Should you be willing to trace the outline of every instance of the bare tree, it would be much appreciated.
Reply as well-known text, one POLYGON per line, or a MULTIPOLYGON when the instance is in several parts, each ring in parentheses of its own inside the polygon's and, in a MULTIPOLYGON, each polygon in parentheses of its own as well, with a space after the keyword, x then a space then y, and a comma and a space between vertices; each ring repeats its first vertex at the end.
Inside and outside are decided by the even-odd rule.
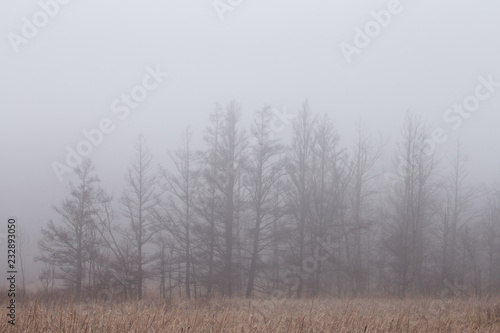
POLYGON ((382 153, 382 145, 376 146, 370 143, 365 125, 360 120, 357 132, 357 137, 353 151, 353 157, 351 166, 353 175, 351 193, 350 199, 352 208, 353 232, 353 261, 351 264, 351 270, 353 274, 353 295, 357 296, 365 291, 367 282, 368 272, 367 263, 369 258, 373 256, 369 251, 363 251, 363 245, 368 243, 366 233, 369 232, 371 224, 368 214, 367 207, 367 201, 371 195, 375 194, 374 190, 370 189, 370 183, 377 175, 373 173, 373 169, 376 163, 380 158, 382 153))
POLYGON ((81 298, 82 290, 85 279, 85 265, 89 262, 93 248, 96 244, 95 235, 92 231, 96 212, 93 206, 97 198, 99 180, 94 174, 94 168, 90 160, 85 159, 80 166, 75 169, 75 173, 78 177, 80 183, 76 186, 70 184, 71 192, 70 197, 64 201, 60 207, 53 208, 60 217, 61 224, 57 225, 51 220, 46 228, 42 228, 42 238, 39 243, 41 254, 36 259, 56 268, 56 278, 64 280, 69 287, 74 288, 77 298, 81 298))
POLYGON ((122 293, 125 298, 129 297, 131 287, 130 284, 134 282, 133 273, 133 265, 132 250, 127 238, 127 229, 119 225, 116 221, 115 211, 112 206, 112 197, 101 191, 99 194, 100 199, 95 207, 96 215, 96 229, 101 237, 103 254, 101 257, 102 264, 106 265, 106 278, 100 287, 113 287, 117 285, 122 288, 122 293))
POLYGON ((169 154, 175 170, 175 174, 169 172, 165 169, 162 169, 162 185, 163 189, 168 195, 163 212, 159 214, 158 222, 160 223, 160 227, 168 231, 179 246, 185 267, 184 272, 184 279, 185 291, 187 298, 191 297, 192 271, 194 267, 192 264, 193 259, 192 250, 192 227, 194 224, 195 213, 194 206, 194 197, 196 189, 198 185, 198 171, 194 171, 194 155, 190 146, 192 135, 188 128, 182 138, 183 148, 173 153, 169 154))
POLYGON ((150 152, 146 147, 144 137, 140 135, 136 145, 136 154, 129 169, 126 179, 127 187, 121 199, 121 203, 123 214, 130 222, 127 237, 135 252, 134 256, 135 276, 138 299, 142 299, 144 282, 147 275, 147 266, 152 260, 147 254, 144 247, 149 243, 154 234, 154 230, 153 225, 154 221, 152 215, 158 201, 158 197, 156 193, 156 177, 152 171, 152 156, 150 152))
POLYGON ((277 185, 282 173, 281 159, 278 157, 282 150, 277 140, 272 138, 270 125, 272 118, 271 110, 269 106, 265 106, 257 112, 252 130, 252 144, 249 159, 246 164, 247 174, 246 189, 249 194, 249 200, 252 216, 254 223, 251 230, 252 245, 250 263, 246 293, 247 298, 251 297, 253 292, 254 286, 259 264, 261 251, 267 247, 272 240, 272 229, 274 222, 273 209, 275 204, 272 200, 273 190, 277 185))
POLYGON ((476 191, 472 188, 468 188, 465 183, 468 175, 466 168, 466 160, 462 152, 460 144, 458 144, 455 158, 450 161, 451 169, 445 180, 444 185, 446 191, 443 204, 438 215, 438 228, 439 242, 441 246, 441 279, 443 283, 455 282, 457 279, 463 282, 463 276, 459 271, 458 266, 459 252, 458 245, 460 233, 464 231, 464 226, 470 222, 474 216, 471 208, 473 203, 476 191))
POLYGON ((41 272, 39 275, 39 279, 42 285, 44 292, 47 294, 51 291, 55 283, 55 271, 54 267, 50 264, 44 263, 44 267, 43 267, 41 272))
POLYGON ((17 250, 18 248, 19 263, 21 268, 22 288, 21 292, 24 294, 26 291, 25 275, 24 266, 24 260, 23 256, 24 252, 24 248, 26 243, 29 239, 25 232, 23 227, 20 226, 22 225, 18 225, 18 229, 17 233, 18 243, 17 250))
POLYGON ((201 266, 204 261, 206 267, 204 282, 206 286, 207 295, 211 295, 215 284, 215 277, 216 273, 219 249, 219 230, 221 226, 223 218, 223 197, 222 186, 219 172, 220 168, 219 153, 220 149, 223 124, 223 112, 220 105, 216 104, 215 110, 210 114, 209 121, 210 123, 206 130, 204 140, 208 147, 207 151, 198 152, 198 160, 201 175, 200 179, 200 185, 196 191, 195 195, 196 197, 194 209, 200 218, 196 220, 196 224, 193 231, 198 241, 199 252, 198 256, 201 266))
POLYGON ((418 117, 408 114, 403 131, 403 141, 397 156, 400 166, 396 172, 400 181, 394 190, 392 198, 393 211, 391 220, 387 230, 387 237, 386 242, 390 255, 394 258, 392 266, 396 274, 396 283, 399 295, 405 296, 408 291, 415 292, 421 291, 422 274, 424 266, 425 244, 426 231, 430 224, 430 220, 433 214, 432 196, 435 190, 435 184, 433 180, 435 169, 435 163, 433 157, 427 154, 425 150, 425 129, 423 123, 418 117))
MULTIPOLYGON (((309 248, 308 252, 314 260, 308 264, 313 266, 308 269, 312 271, 311 292, 314 297, 320 292, 321 279, 324 272, 323 260, 314 259, 315 253, 317 258, 320 254, 315 251, 321 246, 321 239, 326 235, 334 236, 337 220, 344 221, 342 212, 344 204, 344 198, 346 194, 349 176, 343 178, 342 171, 345 162, 341 159, 342 152, 338 146, 340 138, 332 123, 326 115, 323 115, 315 125, 313 131, 312 157, 310 166, 311 170, 309 179, 310 193, 310 202, 309 204, 307 230, 309 235, 307 243, 309 248)), ((342 228, 344 237, 348 238, 348 233, 343 222, 340 227, 342 228)), ((348 257, 351 252, 346 248, 348 257)), ((346 240, 346 247, 348 243, 346 240)))
MULTIPOLYGON (((174 255, 176 245, 173 239, 171 239, 170 235, 165 232, 160 231, 156 237, 154 237, 153 241, 156 246, 158 250, 155 255, 156 263, 154 267, 155 275, 159 278, 160 282, 159 289, 160 294, 163 299, 167 299, 167 289, 168 291, 168 300, 171 301, 172 295, 172 270, 173 264, 175 260, 174 255), (167 286, 167 280, 168 282, 168 289, 167 286)), ((196 292, 195 295, 196 298, 196 292)))
POLYGON ((487 284, 488 292, 490 295, 500 290, 500 209, 500 192, 488 193, 484 210, 483 225, 482 230, 486 253, 487 284))
POLYGON ((217 156, 220 164, 220 171, 216 183, 223 194, 224 202, 224 216, 223 220, 224 230, 223 236, 224 242, 224 256, 223 261, 224 265, 223 272, 223 294, 231 298, 233 294, 233 279, 234 275, 233 264, 233 250, 235 242, 235 236, 234 232, 235 222, 235 217, 237 210, 236 192, 237 178, 243 160, 247 142, 245 131, 239 129, 238 125, 241 107, 236 101, 232 101, 226 106, 223 118, 223 122, 221 142, 217 156))
POLYGON ((205 140, 209 146, 207 152, 201 154, 201 159, 207 163, 203 170, 204 186, 202 193, 197 193, 198 198, 208 206, 204 208, 197 207, 196 211, 208 224, 209 246, 210 256, 208 293, 212 291, 215 263, 215 258, 217 251, 222 260, 221 284, 223 296, 233 297, 233 281, 236 273, 233 267, 233 258, 235 247, 238 243, 236 239, 237 235, 238 219, 237 213, 239 204, 238 197, 238 178, 241 171, 241 167, 247 142, 245 132, 239 128, 240 106, 236 101, 232 101, 226 105, 224 112, 217 104, 216 110, 211 116, 211 125, 207 130, 205 140), (217 222, 220 222, 222 231, 220 236, 223 246, 219 247, 217 222), (221 208, 216 208, 218 203, 221 208))
MULTIPOLYGON (((297 118, 293 122, 293 133, 292 142, 288 166, 288 173, 290 182, 287 188, 287 202, 291 213, 296 223, 296 238, 293 243, 291 250, 299 252, 291 260, 291 264, 298 268, 301 273, 302 273, 302 263, 305 258, 306 234, 306 227, 309 209, 310 209, 310 189, 309 182, 311 174, 311 159, 313 143, 313 129, 314 119, 307 100, 302 106, 297 118)), ((298 299, 302 296, 303 284, 302 274, 297 279, 297 295, 298 299)))

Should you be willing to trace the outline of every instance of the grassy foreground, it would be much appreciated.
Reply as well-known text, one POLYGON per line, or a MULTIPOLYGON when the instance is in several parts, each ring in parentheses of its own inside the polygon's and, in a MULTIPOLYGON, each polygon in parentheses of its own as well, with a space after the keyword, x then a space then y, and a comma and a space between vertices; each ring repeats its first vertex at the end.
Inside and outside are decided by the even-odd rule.
POLYGON ((0 325, 0 332, 192 332, 366 332, 500 332, 500 300, 459 299, 455 300, 418 299, 410 300, 380 299, 365 299, 345 300, 335 299, 297 300, 293 299, 281 300, 253 300, 236 299, 232 300, 214 300, 202 302, 184 301, 170 305, 154 301, 111 303, 64 304, 57 302, 45 303, 33 301, 20 302, 16 312, 16 326, 9 325, 3 313, 0 325))

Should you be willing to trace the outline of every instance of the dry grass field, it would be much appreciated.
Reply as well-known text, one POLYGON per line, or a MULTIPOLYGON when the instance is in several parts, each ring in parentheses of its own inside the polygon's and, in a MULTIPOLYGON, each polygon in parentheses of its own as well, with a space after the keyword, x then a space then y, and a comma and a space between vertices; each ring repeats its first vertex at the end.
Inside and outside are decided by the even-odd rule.
POLYGON ((366 299, 344 300, 335 299, 295 300, 256 300, 234 299, 232 300, 214 300, 202 302, 182 301, 170 305, 156 301, 65 304, 61 302, 20 301, 16 313, 16 326, 8 325, 5 314, 0 325, 0 332, 201 332, 377 332, 500 332, 500 299, 484 300, 472 299, 442 300, 424 299, 406 300, 384 299, 366 299))

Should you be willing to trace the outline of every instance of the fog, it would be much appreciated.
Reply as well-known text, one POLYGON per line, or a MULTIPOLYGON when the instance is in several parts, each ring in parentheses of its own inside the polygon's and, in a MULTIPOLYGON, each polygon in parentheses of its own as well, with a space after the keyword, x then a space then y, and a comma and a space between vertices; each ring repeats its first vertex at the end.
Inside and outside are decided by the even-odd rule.
MULTIPOLYGON (((1 232, 6 232, 7 218, 14 215, 27 240, 25 256, 28 285, 37 285, 40 263, 34 263, 41 228, 50 220, 60 219, 52 207, 60 205, 69 194, 69 183, 78 181, 73 172, 57 173, 56 166, 67 165, 68 146, 75 151, 85 136, 83 132, 102 127, 109 129, 89 155, 103 188, 117 200, 123 194, 125 178, 139 134, 143 134, 154 158, 154 165, 169 165, 168 152, 181 148, 181 137, 188 125, 193 133, 193 150, 206 149, 203 137, 216 103, 226 106, 232 99, 241 104, 241 127, 249 132, 256 110, 268 104, 280 114, 297 115, 306 98, 313 113, 328 115, 340 137, 340 148, 351 148, 357 137, 357 127, 360 119, 366 123, 371 143, 383 145, 382 154, 375 167, 377 173, 393 172, 396 148, 408 113, 419 115, 431 133, 436 129, 443 140, 435 145, 436 159, 451 158, 459 140, 468 161, 468 185, 493 188, 500 179, 500 82, 500 48, 498 43, 500 3, 491 1, 444 0, 440 1, 317 1, 278 0, 270 1, 60 1, 36 32, 26 26, 48 1, 0 1, 0 95, 0 202, 1 232), (360 48, 357 26, 364 32, 367 24, 375 20, 372 11, 388 10, 393 10, 386 24, 360 48), (446 111, 478 94, 475 111, 462 113, 446 111), (128 104, 121 98, 138 88, 146 96, 128 104)), ((286 125, 279 134, 286 145, 292 135, 292 126, 286 125)), ((4 249, 1 250, 2 274, 6 274, 4 249)))

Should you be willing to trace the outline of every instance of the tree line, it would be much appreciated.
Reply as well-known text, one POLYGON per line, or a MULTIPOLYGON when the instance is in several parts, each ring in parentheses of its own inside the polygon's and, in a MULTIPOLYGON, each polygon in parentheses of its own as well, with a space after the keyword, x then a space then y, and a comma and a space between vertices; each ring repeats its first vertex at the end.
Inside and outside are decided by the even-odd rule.
POLYGON ((380 170, 384 144, 373 142, 365 125, 360 122, 354 142, 346 147, 342 146, 339 134, 329 116, 314 113, 306 100, 290 124, 291 136, 286 142, 276 136, 271 125, 275 116, 269 105, 255 112, 253 123, 247 130, 240 123, 241 105, 233 101, 224 106, 217 105, 210 115, 204 135, 204 150, 195 151, 192 146, 192 133, 188 128, 181 138, 178 150, 169 153, 170 166, 157 167, 142 135, 138 138, 133 159, 126 175, 123 195, 114 199, 101 187, 92 162, 88 159, 74 170, 79 182, 70 185, 68 197, 54 209, 59 218, 43 227, 37 259, 45 264, 39 278, 46 292, 54 288, 54 281, 59 280, 78 298, 112 287, 124 298, 143 298, 145 289, 166 299, 178 294, 187 298, 207 296, 242 297, 269 295, 293 297, 390 295, 395 296, 436 295, 442 293, 456 294, 465 290, 477 294, 498 292, 500 288, 500 195, 498 190, 475 188, 469 185, 466 155, 458 144, 453 154, 439 158, 426 150, 427 127, 414 113, 407 116, 391 170, 380 170))

